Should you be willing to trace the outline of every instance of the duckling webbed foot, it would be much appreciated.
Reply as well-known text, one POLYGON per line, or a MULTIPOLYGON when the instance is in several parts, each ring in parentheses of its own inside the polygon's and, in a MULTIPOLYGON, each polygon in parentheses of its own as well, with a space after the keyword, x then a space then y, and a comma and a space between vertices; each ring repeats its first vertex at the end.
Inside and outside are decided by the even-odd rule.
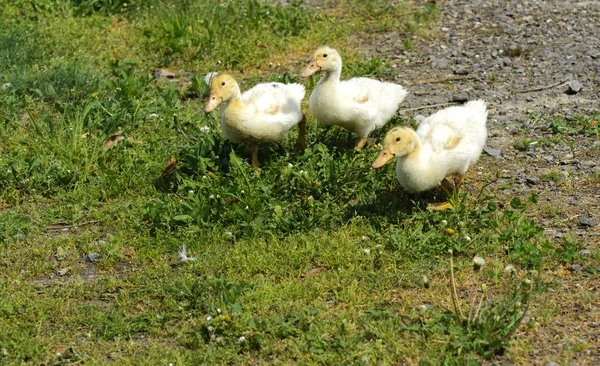
POLYGON ((432 212, 437 211, 441 211, 451 209, 453 208, 452 204, 449 202, 442 202, 438 203, 432 203, 428 204, 427 209, 428 211, 432 212))
POLYGON ((372 141, 370 138, 362 138, 358 140, 354 149, 356 150, 354 151, 360 152, 367 143, 371 145, 372 141))
POLYGON ((453 179, 455 187, 457 188, 462 186, 464 182, 464 175, 462 174, 458 174, 454 176, 453 175, 453 179))

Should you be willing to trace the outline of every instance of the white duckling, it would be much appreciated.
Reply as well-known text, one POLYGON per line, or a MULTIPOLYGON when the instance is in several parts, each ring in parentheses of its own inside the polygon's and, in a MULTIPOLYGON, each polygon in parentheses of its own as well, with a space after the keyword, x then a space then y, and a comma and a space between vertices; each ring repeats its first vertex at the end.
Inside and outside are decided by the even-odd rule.
POLYGON ((442 189, 448 192, 452 191, 455 187, 445 178, 454 175, 458 176, 457 184, 461 184, 463 175, 478 159, 486 142, 487 134, 486 124, 487 118, 486 102, 480 100, 468 102, 463 106, 454 106, 439 111, 421 121, 416 132, 409 127, 396 127, 390 130, 386 135, 383 143, 384 149, 371 167, 376 168, 381 167, 394 158, 397 158, 396 173, 397 179, 404 189, 411 192, 420 192, 430 190, 442 183, 442 189))
POLYGON ((381 127, 394 116, 400 103, 406 98, 407 92, 402 86, 395 84, 362 77, 344 81, 340 81, 342 66, 342 60, 338 52, 332 48, 324 46, 317 49, 302 76, 307 77, 321 70, 323 75, 310 96, 309 104, 310 112, 320 122, 330 125, 338 125, 358 135, 359 139, 354 149, 360 151, 368 140, 370 132, 381 127))
POLYGON ((211 92, 205 107, 207 113, 212 111, 223 101, 221 126, 224 136, 229 140, 236 143, 246 142, 250 145, 252 158, 251 163, 254 168, 258 168, 258 142, 281 142, 295 125, 299 125, 299 135, 295 146, 299 151, 305 148, 305 139, 306 119, 300 108, 300 104, 305 94, 305 88, 302 84, 265 83, 257 85, 241 94, 238 84, 231 75, 225 74, 220 74, 211 80, 211 92))

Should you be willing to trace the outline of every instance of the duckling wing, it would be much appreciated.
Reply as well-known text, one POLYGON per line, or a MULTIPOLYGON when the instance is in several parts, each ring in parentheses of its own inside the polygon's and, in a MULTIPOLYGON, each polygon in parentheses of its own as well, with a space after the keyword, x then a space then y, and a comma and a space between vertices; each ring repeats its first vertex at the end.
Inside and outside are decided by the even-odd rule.
POLYGON ((246 118, 243 128, 248 130, 250 134, 261 140, 268 141, 280 141, 291 128, 297 124, 302 118, 302 112, 300 108, 300 103, 304 96, 305 92, 304 86, 299 84, 266 83, 264 84, 259 84, 242 94, 241 98, 248 108, 249 113, 246 118))
POLYGON ((274 115, 278 113, 293 113, 300 110, 300 103, 305 94, 305 89, 303 85, 299 84, 265 83, 256 85, 256 86, 242 94, 242 99, 246 104, 254 107, 257 113, 262 113, 274 115))
POLYGON ((481 101, 468 102, 463 106, 457 106, 444 109, 423 120, 419 126, 417 132, 423 143, 431 146, 432 150, 440 155, 447 156, 447 160, 462 164, 462 161, 469 165, 475 162, 481 153, 487 136, 486 124, 487 114, 485 102, 481 101))
POLYGON ((343 94, 344 93, 355 102, 370 110, 374 111, 376 116, 375 123, 377 128, 383 126, 387 121, 393 117, 397 110, 400 103, 405 99, 407 92, 402 86, 392 83, 380 81, 368 78, 354 78, 340 83, 343 94))

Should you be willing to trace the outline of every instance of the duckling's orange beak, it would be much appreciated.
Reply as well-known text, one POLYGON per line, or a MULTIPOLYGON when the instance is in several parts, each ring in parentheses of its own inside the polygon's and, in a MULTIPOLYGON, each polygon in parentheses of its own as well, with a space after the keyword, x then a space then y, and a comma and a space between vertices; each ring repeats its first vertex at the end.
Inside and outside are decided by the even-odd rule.
POLYGON ((390 161, 391 161, 394 156, 392 154, 389 150, 388 148, 384 148, 382 152, 381 152, 379 156, 372 165, 372 168, 379 168, 383 166, 390 161))
POLYGON ((222 99, 215 93, 211 93, 209 97, 205 106, 205 112, 208 113, 212 111, 221 103, 222 99))
POLYGON ((312 61, 306 68, 302 74, 301 76, 303 77, 307 77, 317 72, 321 69, 316 62, 317 61, 312 61))

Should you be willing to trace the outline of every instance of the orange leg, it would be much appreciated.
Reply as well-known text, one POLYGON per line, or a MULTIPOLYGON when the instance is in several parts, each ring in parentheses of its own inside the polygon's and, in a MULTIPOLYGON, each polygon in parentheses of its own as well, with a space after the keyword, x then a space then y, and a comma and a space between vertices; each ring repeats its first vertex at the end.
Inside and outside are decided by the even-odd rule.
POLYGON ((368 138, 362 138, 357 141, 357 142, 354 149, 358 152, 360 152, 364 146, 368 143, 370 143, 370 139, 368 138))
POLYGON ((256 169, 258 169, 258 143, 254 142, 251 142, 250 144, 251 156, 251 166, 256 169))
POLYGON ((299 129, 299 133, 295 147, 296 151, 301 151, 305 150, 306 146, 305 140, 306 130, 306 118, 304 114, 303 114, 302 118, 298 125, 299 129))
POLYGON ((453 184, 446 178, 444 178, 440 183, 440 187, 442 190, 448 194, 452 194, 455 188, 454 184, 453 184))

